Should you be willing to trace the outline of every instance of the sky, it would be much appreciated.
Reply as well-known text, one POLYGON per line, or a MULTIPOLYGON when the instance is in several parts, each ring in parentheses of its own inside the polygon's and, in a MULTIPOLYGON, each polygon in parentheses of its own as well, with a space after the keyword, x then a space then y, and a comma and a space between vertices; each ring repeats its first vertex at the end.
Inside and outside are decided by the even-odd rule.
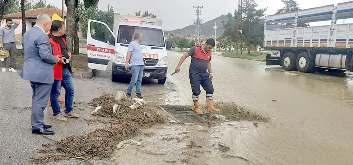
MULTIPOLYGON (((229 13, 233 13, 237 6, 238 0, 100 0, 98 5, 100 9, 106 10, 109 4, 111 6, 122 15, 133 14, 137 11, 141 10, 142 11, 148 10, 155 14, 162 19, 164 26, 167 30, 172 30, 184 27, 194 23, 196 17, 194 12, 193 5, 203 5, 202 14, 201 18, 205 22, 213 19, 221 15, 229 13)), ((351 1, 353 0, 297 0, 300 7, 304 9, 308 8, 317 7, 325 5, 335 4, 343 2, 351 1)), ((270 15, 275 13, 279 9, 284 6, 283 5, 280 0, 256 0, 259 8, 266 8, 266 15, 270 15)), ((59 7, 61 7, 61 0, 47 0, 47 2, 59 7)))

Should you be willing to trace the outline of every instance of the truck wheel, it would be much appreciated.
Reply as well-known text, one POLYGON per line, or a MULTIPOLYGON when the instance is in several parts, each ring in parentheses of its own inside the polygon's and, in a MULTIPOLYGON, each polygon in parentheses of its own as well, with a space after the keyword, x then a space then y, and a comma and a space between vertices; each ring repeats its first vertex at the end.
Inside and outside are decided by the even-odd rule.
POLYGON ((158 82, 158 84, 164 85, 166 82, 167 78, 162 78, 164 79, 159 79, 158 82))
POLYGON ((302 52, 298 55, 297 60, 297 67, 298 71, 302 72, 307 73, 313 72, 315 65, 314 66, 314 61, 307 52, 302 52))
POLYGON ((285 70, 290 71, 295 70, 296 68, 296 61, 295 54, 292 52, 288 52, 284 53, 284 54, 282 58, 282 66, 285 70))

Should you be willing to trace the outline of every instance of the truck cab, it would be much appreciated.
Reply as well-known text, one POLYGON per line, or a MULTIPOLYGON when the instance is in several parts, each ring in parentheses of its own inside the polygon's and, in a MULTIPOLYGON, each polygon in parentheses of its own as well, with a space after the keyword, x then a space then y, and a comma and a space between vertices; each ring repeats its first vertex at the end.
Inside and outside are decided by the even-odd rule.
POLYGON ((125 62, 129 44, 132 40, 135 33, 141 33, 143 36, 143 41, 141 44, 142 52, 144 56, 144 65, 145 63, 144 76, 145 79, 157 79, 159 84, 165 84, 167 75, 167 51, 165 45, 164 34, 162 28, 161 20, 154 18, 148 18, 132 16, 126 16, 114 15, 114 31, 111 30, 105 23, 94 20, 89 20, 87 39, 88 67, 93 69, 106 71, 109 63, 112 63, 112 81, 117 81, 130 79, 131 75, 130 71, 125 69, 125 62))

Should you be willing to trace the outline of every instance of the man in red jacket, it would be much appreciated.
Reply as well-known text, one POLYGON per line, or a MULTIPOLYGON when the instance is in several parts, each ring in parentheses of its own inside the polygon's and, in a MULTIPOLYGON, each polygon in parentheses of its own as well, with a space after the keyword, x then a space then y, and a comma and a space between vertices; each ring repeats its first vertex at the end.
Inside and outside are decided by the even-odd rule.
POLYGON ((207 112, 210 113, 215 112, 219 110, 215 108, 213 97, 214 90, 212 81, 213 75, 211 64, 212 54, 212 50, 215 46, 215 40, 211 38, 206 41, 206 43, 201 46, 196 46, 190 49, 190 51, 182 56, 176 68, 174 73, 180 72, 181 65, 182 65, 186 58, 191 57, 191 62, 189 70, 189 77, 193 95, 192 94, 192 98, 194 103, 194 112, 199 115, 204 114, 200 108, 199 101, 199 96, 201 92, 200 85, 206 92, 207 108, 207 112))

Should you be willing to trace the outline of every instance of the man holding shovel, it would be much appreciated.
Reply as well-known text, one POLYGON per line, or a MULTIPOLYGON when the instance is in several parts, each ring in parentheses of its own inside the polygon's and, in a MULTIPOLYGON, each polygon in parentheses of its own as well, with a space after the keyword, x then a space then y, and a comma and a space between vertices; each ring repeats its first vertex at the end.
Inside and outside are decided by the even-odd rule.
POLYGON ((210 113, 218 111, 214 105, 213 96, 214 90, 212 82, 212 77, 213 79, 212 72, 211 62, 212 54, 212 50, 215 46, 215 40, 211 38, 206 41, 206 43, 201 46, 196 46, 190 49, 190 51, 182 56, 173 74, 180 72, 181 65, 182 65, 186 58, 191 57, 191 62, 189 70, 189 77, 193 95, 192 96, 194 104, 194 112, 199 115, 204 114, 200 108, 199 100, 199 96, 201 92, 200 85, 206 92, 207 108, 207 112, 210 113))

